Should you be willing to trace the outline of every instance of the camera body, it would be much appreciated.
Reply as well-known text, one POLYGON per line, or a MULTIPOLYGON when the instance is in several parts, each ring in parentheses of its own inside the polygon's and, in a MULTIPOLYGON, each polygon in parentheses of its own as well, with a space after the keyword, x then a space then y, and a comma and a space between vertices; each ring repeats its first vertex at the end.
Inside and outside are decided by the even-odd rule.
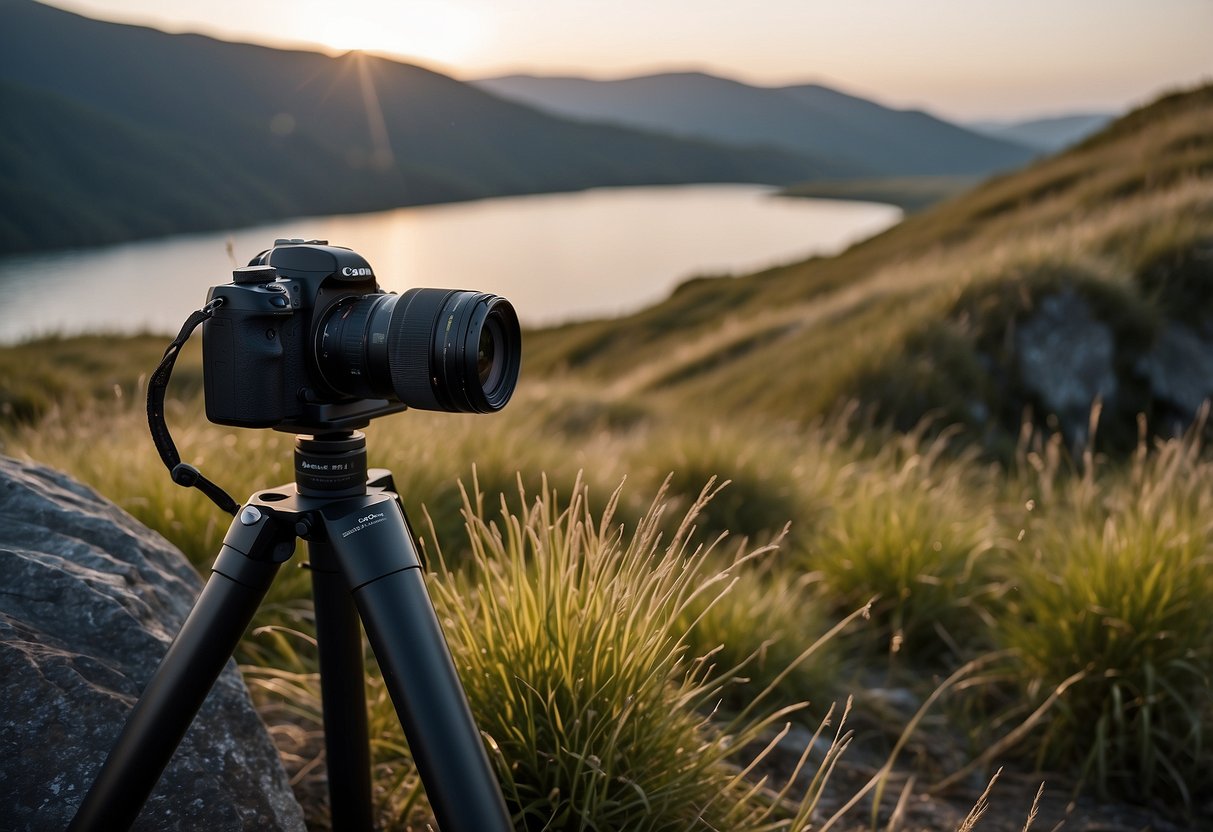
POLYGON ((323 241, 281 240, 233 273, 233 283, 212 287, 208 296, 209 317, 203 327, 203 367, 207 418, 219 424, 317 434, 363 428, 375 417, 411 408, 450 412, 493 413, 505 406, 515 389, 521 362, 521 333, 516 313, 507 299, 491 294, 457 289, 415 288, 398 295, 382 291, 368 262, 356 252, 323 241))
POLYGON ((329 387, 315 365, 316 326, 335 305, 382 292, 368 262, 356 252, 321 241, 277 240, 272 248, 256 256, 247 267, 234 270, 232 283, 211 287, 207 302, 223 299, 203 327, 203 367, 207 418, 214 423, 253 428, 273 428, 294 432, 319 432, 363 427, 374 417, 404 410, 407 405, 382 398, 351 397, 329 387))

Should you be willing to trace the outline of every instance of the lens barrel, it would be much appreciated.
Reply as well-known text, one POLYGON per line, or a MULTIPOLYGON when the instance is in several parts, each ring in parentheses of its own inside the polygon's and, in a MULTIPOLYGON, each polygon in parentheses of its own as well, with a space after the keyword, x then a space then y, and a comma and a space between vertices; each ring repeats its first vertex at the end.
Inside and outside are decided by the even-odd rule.
POLYGON ((315 334, 316 365, 324 382, 336 392, 353 397, 378 397, 397 400, 412 408, 438 411, 491 413, 504 408, 515 388, 521 361, 521 334, 516 314, 510 302, 496 295, 460 290, 421 288, 398 294, 374 294, 345 298, 326 312, 315 334))

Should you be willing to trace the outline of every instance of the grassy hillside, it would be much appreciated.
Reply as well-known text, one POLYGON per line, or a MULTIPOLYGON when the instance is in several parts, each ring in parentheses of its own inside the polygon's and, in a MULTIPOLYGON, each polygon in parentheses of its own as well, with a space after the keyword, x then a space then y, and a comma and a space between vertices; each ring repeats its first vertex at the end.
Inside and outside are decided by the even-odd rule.
MULTIPOLYGON (((1208 317, 1209 276, 1198 266, 1213 236, 1213 86, 1163 99, 1120 120, 1076 148, 1013 174, 997 177, 833 258, 816 259, 737 279, 698 279, 682 284, 667 301, 624 319, 586 323, 535 333, 528 343, 531 370, 593 378, 620 395, 656 396, 682 402, 707 401, 724 414, 746 413, 810 421, 855 398, 904 428, 935 412, 976 432, 996 429, 991 443, 1016 435, 1025 408, 1034 406, 1043 425, 1047 413, 1015 376, 1002 346, 1043 297, 1071 288, 1087 299, 1116 334, 1127 364, 1148 353, 1162 325, 1174 319, 1199 327, 1208 317)), ((1154 401, 1123 388, 1108 417, 1134 424, 1136 412, 1154 413, 1154 401)))
POLYGON ((618 127, 577 123, 547 115, 420 67, 354 53, 336 57, 248 45, 96 21, 26 0, 0 0, 0 104, 23 117, 0 120, 0 198, 8 207, 0 221, 0 252, 100 243, 177 231, 229 227, 270 218, 373 210, 402 205, 609 185, 736 181, 786 184, 829 169, 800 154, 723 146, 618 127))

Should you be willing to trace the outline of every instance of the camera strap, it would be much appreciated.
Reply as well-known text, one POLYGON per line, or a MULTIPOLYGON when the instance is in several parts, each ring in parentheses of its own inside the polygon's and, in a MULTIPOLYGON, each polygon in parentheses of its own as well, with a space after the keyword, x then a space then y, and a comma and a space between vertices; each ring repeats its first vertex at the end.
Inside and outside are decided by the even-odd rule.
POLYGON ((222 510, 234 516, 239 510, 239 504, 221 488, 201 474, 197 468, 181 461, 179 453, 173 441, 165 419, 164 401, 172 370, 181 349, 198 325, 213 316, 214 310, 224 303, 222 298, 215 298, 189 316, 178 334, 166 349, 163 359, 150 377, 147 395, 147 412, 150 432, 160 457, 169 470, 173 482, 181 486, 198 488, 222 510))

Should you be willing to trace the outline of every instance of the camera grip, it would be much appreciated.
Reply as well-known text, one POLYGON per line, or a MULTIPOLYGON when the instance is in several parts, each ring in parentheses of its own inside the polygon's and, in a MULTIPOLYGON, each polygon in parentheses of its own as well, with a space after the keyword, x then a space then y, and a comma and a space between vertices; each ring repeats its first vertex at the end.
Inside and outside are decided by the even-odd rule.
POLYGON ((207 418, 212 422, 249 427, 272 427, 284 418, 284 354, 283 339, 288 333, 280 331, 280 324, 290 324, 290 319, 255 316, 233 318, 217 314, 203 325, 204 374, 207 418))

